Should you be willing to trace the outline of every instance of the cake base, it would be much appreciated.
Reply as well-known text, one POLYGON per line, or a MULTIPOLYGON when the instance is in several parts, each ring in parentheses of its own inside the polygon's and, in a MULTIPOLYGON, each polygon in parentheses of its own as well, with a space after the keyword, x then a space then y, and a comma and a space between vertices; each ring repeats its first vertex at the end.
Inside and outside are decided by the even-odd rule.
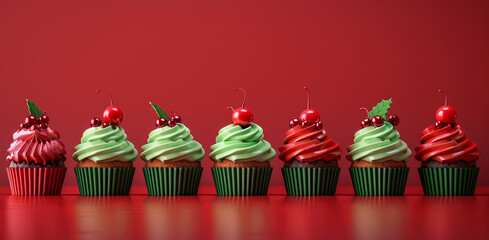
POLYGON ((477 167, 475 161, 465 161, 461 160, 453 162, 445 163, 441 163, 437 161, 430 159, 426 160, 428 161, 423 161, 421 164, 421 168, 475 168, 477 167))
POLYGON ((358 160, 360 161, 353 161, 351 167, 354 168, 388 168, 407 167, 407 165, 405 161, 393 161, 391 160, 383 162, 370 162, 362 160, 358 160))
POLYGON ((284 162, 284 168, 317 168, 334 167, 338 167, 338 162, 335 160, 326 161, 324 160, 320 160, 308 162, 301 162, 295 159, 291 159, 290 161, 286 162, 284 162))

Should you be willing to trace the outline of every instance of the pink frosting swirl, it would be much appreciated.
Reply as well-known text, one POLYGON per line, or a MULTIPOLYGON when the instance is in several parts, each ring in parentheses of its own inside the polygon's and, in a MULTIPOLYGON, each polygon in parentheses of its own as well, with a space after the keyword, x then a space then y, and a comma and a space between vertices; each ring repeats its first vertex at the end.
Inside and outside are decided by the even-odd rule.
POLYGON ((13 161, 19 163, 23 161, 29 163, 33 162, 37 164, 41 164, 45 165, 56 161, 65 161, 65 155, 66 153, 64 144, 59 141, 60 136, 58 132, 48 127, 47 129, 43 130, 20 129, 13 134, 13 141, 7 151, 8 155, 6 159, 9 162, 13 161))
POLYGON ((415 158, 420 161, 426 161, 430 159, 443 163, 452 162, 460 160, 467 161, 474 161, 479 159, 480 152, 475 143, 471 142, 461 129, 460 125, 456 124, 452 127, 450 124, 442 128, 438 129, 433 125, 422 131, 421 144, 415 148, 416 153, 415 158))

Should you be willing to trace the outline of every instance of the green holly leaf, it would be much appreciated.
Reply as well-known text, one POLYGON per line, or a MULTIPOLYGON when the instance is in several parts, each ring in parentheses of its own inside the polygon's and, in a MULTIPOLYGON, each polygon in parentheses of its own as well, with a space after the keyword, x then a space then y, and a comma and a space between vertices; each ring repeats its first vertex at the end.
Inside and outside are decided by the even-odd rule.
POLYGON ((34 102, 30 101, 27 99, 26 98, 29 114, 35 116, 36 118, 40 117, 43 113, 34 102))
POLYGON ((371 118, 378 115, 386 119, 386 115, 388 112, 389 107, 390 109, 390 104, 392 104, 392 98, 391 98, 387 100, 383 100, 374 107, 373 108, 369 113, 369 118, 371 118))
POLYGON ((169 116, 158 106, 157 105, 150 102, 149 102, 150 104, 156 112, 160 118, 165 118, 166 120, 170 120, 169 116))

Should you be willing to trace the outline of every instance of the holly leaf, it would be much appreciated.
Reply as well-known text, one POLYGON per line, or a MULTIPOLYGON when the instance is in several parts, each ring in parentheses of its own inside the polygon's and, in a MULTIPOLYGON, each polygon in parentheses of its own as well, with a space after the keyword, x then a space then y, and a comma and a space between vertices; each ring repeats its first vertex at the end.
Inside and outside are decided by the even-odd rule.
POLYGON ((383 100, 374 107, 373 108, 370 112, 369 110, 369 118, 371 118, 378 115, 386 119, 386 115, 388 112, 389 107, 390 109, 390 104, 392 104, 392 98, 391 98, 387 100, 383 100))
POLYGON ((28 108, 29 114, 35 116, 36 118, 40 117, 43 113, 33 101, 28 101, 30 100, 26 99, 28 108))
POLYGON ((160 118, 165 118, 166 120, 170 120, 169 116, 158 106, 157 105, 150 102, 149 102, 150 104, 156 112, 160 118))

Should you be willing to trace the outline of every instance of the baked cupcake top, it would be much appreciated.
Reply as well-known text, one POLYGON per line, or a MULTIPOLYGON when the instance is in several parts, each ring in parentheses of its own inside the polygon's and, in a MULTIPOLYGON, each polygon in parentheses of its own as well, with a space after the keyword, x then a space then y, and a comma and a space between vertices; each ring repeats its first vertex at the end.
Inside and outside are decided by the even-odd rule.
POLYGON ((209 158, 214 161, 222 162, 225 159, 235 162, 241 162, 256 161, 263 162, 267 161, 270 162, 276 154, 275 150, 271 146, 268 142, 263 139, 264 136, 262 128, 256 124, 252 123, 247 127, 243 128, 242 126, 231 124, 228 125, 219 130, 219 134, 216 138, 216 144, 212 145, 211 148, 212 152, 209 154, 209 158))
POLYGON ((235 88, 234 91, 239 90, 243 91, 244 95, 242 106, 236 110, 231 107, 227 107, 233 110, 232 118, 233 123, 226 126, 219 130, 219 134, 216 138, 216 143, 210 147, 212 152, 208 155, 210 159, 216 162, 221 162, 224 160, 229 160, 235 163, 242 162, 258 161, 259 162, 270 162, 276 154, 275 150, 271 146, 264 138, 263 129, 253 122, 253 115, 251 111, 244 107, 246 102, 246 93, 244 89, 240 88, 235 88))
POLYGON ((8 155, 6 159, 8 162, 12 162, 20 163, 24 161, 29 164, 32 163, 44 165, 59 161, 65 161, 65 155, 66 153, 64 144, 59 140, 60 136, 58 132, 49 127, 49 117, 44 113, 31 101, 27 100, 28 109, 30 114, 20 126, 20 129, 13 134, 13 141, 7 151, 8 155))
POLYGON ((278 158, 285 162, 288 162, 294 159, 300 162, 310 162, 319 160, 328 161, 334 160, 338 161, 340 158, 342 153, 338 143, 334 142, 326 133, 323 124, 320 120, 320 116, 318 112, 310 107, 310 95, 309 90, 306 86, 304 89, 307 90, 307 109, 302 112, 299 118, 293 118, 289 124, 291 128, 286 132, 286 136, 284 140, 284 146, 279 147, 280 154, 278 158))
POLYGON ((83 161, 88 159, 97 163, 103 163, 115 161, 128 162, 133 162, 137 159, 138 153, 133 144, 127 140, 127 136, 122 128, 118 126, 109 126, 105 127, 99 126, 95 126, 84 131, 80 144, 75 147, 75 151, 73 157, 75 161, 83 161))
MULTIPOLYGON (((420 161, 434 160, 441 163, 448 163, 461 160, 464 161, 475 161, 479 159, 480 152, 476 144, 470 141, 461 128, 459 124, 456 123, 456 112, 454 108, 448 105, 448 99, 445 93, 445 105, 439 108, 436 113, 436 123, 430 126, 422 131, 422 136, 420 140, 421 144, 415 148, 416 153, 415 158, 420 161)), ((438 92, 444 93, 443 89, 438 92)))
POLYGON ((381 102, 369 112, 369 118, 364 119, 361 124, 363 128, 358 131, 354 135, 354 144, 348 147, 348 153, 345 157, 350 161, 357 161, 361 160, 374 163, 376 162, 395 161, 408 161, 412 153, 405 142, 399 139, 400 135, 395 126, 399 124, 399 118, 395 115, 390 116, 388 120, 386 115, 392 101, 389 99, 381 102))
POLYGON ((159 117, 156 121, 157 128, 149 133, 147 144, 142 146, 142 151, 140 155, 140 158, 145 161, 150 162, 154 160, 158 160, 164 162, 189 161, 202 161, 205 154, 201 144, 194 140, 189 130, 185 125, 181 123, 181 118, 177 115, 172 114, 169 118, 159 107, 152 103, 150 103, 157 113, 159 117))

